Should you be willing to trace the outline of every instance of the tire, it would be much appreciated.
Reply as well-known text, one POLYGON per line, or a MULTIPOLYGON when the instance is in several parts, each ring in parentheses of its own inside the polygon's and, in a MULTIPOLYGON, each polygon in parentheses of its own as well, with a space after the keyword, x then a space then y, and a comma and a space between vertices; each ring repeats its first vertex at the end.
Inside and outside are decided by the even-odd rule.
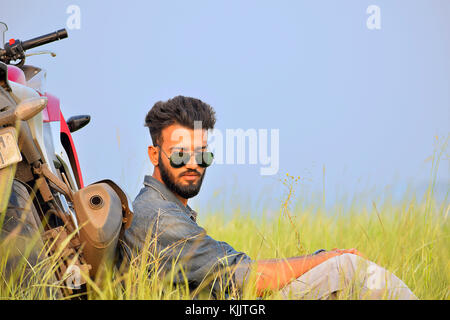
MULTIPOLYGON (((55 296, 51 291, 56 290, 42 289, 27 290, 33 284, 38 284, 44 288, 42 281, 45 273, 48 268, 41 266, 37 266, 44 258, 43 242, 41 236, 41 232, 42 228, 38 213, 29 194, 25 185, 14 179, 12 186, 11 193, 7 209, 5 213, 3 222, 0 233, 0 273, 4 273, 6 284, 21 290, 13 290, 13 295, 9 298, 14 298, 25 299, 29 298, 36 299, 49 298, 48 295, 55 296)), ((46 277, 50 281, 54 281, 55 276, 46 277)))
POLYGON ((40 220, 37 211, 27 190, 24 184, 23 184, 17 180, 13 180, 12 189, 1 232, 2 232, 2 238, 10 234, 20 228, 19 236, 21 237, 32 238, 39 230, 40 220))

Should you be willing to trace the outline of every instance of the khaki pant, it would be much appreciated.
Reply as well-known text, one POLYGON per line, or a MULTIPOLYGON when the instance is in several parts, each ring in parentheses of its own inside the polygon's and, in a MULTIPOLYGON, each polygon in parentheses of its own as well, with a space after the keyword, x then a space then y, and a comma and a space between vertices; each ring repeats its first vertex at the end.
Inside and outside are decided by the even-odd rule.
POLYGON ((344 254, 329 259, 304 274, 279 291, 283 299, 333 299, 337 298, 358 299, 398 299, 402 300, 417 299, 410 289, 398 278, 392 273, 372 262, 354 254, 344 254))

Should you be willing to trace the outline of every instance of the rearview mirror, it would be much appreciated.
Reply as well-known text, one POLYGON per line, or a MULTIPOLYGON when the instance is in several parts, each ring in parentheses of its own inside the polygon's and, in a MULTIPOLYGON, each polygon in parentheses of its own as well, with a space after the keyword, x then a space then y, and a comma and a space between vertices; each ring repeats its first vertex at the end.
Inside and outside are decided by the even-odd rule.
POLYGON ((67 120, 67 124, 69 129, 71 133, 76 131, 86 126, 90 121, 90 116, 88 115, 78 115, 76 116, 71 117, 67 120))

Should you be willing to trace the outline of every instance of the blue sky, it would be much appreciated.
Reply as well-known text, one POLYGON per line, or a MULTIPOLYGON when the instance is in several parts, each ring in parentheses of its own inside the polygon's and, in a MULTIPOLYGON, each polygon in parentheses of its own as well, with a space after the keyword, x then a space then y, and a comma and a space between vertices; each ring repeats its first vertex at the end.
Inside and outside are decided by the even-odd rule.
MULTIPOLYGON (((57 57, 42 56, 32 57, 27 62, 47 69, 47 90, 60 98, 65 118, 78 114, 90 114, 93 118, 88 126, 73 135, 76 144, 85 181, 89 183, 106 178, 116 180, 133 199, 141 187, 143 176, 152 172, 145 150, 151 138, 143 125, 145 114, 157 100, 165 100, 180 94, 199 98, 216 108, 218 129, 280 129, 280 163, 278 175, 261 177, 259 165, 217 165, 209 168, 200 195, 188 202, 195 208, 207 210, 207 205, 221 204, 231 210, 231 203, 247 202, 253 210, 279 206, 284 190, 281 180, 287 174, 302 177, 299 195, 311 200, 309 192, 317 192, 320 199, 324 180, 327 205, 332 205, 346 194, 350 196, 360 193, 378 195, 387 189, 401 191, 408 185, 420 191, 429 181, 431 162, 425 160, 432 155, 436 136, 442 141, 450 133, 450 0, 394 1, 364 0, 332 1, 110 1, 32 1, 17 0, 0 2, 0 20, 9 25, 8 38, 27 39, 65 27, 69 16, 66 12, 68 5, 78 5, 81 11, 81 29, 69 30, 69 38, 41 48, 56 51, 57 57), (366 25, 368 5, 379 5, 381 16, 381 30, 369 30, 366 25)), ((440 191, 449 189, 449 160, 441 161, 437 180, 440 191)))

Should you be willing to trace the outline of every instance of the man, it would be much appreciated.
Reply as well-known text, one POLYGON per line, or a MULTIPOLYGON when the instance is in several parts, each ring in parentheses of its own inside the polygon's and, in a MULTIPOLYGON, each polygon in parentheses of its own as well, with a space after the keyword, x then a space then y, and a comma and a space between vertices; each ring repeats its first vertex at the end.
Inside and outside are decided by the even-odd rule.
POLYGON ((207 149, 207 130, 213 129, 215 124, 215 112, 208 104, 190 97, 178 96, 165 102, 157 102, 148 113, 145 120, 146 125, 149 129, 153 144, 148 147, 148 156, 154 167, 153 175, 144 178, 144 187, 133 202, 134 216, 132 226, 124 233, 124 242, 129 256, 149 250, 146 241, 153 241, 155 260, 160 262, 163 274, 176 270, 173 281, 177 283, 187 283, 192 288, 201 288, 208 285, 216 297, 221 293, 241 292, 244 286, 250 283, 249 270, 253 267, 257 275, 255 283, 258 296, 268 291, 279 290, 283 298, 321 299, 332 298, 344 290, 355 287, 359 298, 380 298, 417 299, 402 281, 384 269, 365 259, 356 249, 322 251, 311 255, 290 258, 254 261, 244 253, 236 251, 229 244, 212 239, 196 222, 196 213, 187 205, 188 200, 199 193, 207 167, 212 164, 213 156, 207 149))

